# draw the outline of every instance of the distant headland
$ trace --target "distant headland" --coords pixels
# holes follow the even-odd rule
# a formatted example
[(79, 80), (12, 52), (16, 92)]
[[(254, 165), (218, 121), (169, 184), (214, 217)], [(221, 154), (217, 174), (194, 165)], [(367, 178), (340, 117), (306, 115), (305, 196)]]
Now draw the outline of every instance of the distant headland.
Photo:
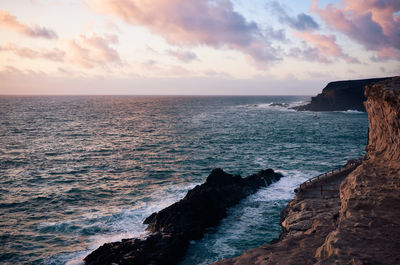
[(270, 244), (265, 245), (247, 251), (242, 255), (236, 258), (219, 261), (215, 265), (261, 264), (286, 264), (400, 264), (400, 111), (400, 77), (394, 77), (365, 87), (366, 102), (364, 103), (369, 116), (369, 130), (367, 152), (360, 165), (353, 163), (346, 167), (344, 171), (319, 178), (310, 185), (304, 183), (298, 190), (296, 196), (281, 213), (281, 222), (282, 230), (279, 238)]
[(305, 105), (293, 107), (293, 109), (300, 111), (338, 111), (355, 110), (365, 112), (366, 110), (363, 103), (366, 99), (364, 92), (365, 86), (381, 81), (388, 79), (389, 78), (375, 78), (371, 79), (352, 80), (342, 81), (337, 81), (331, 82), (321, 91), (323, 92), (312, 98), (310, 103)]

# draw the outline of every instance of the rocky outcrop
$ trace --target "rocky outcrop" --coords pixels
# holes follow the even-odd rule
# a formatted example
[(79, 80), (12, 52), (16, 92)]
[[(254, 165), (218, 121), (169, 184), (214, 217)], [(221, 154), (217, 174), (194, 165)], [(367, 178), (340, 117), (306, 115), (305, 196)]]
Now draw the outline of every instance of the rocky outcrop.
[(382, 81), (388, 78), (376, 78), (374, 79), (353, 80), (345, 81), (340, 81), (330, 82), (323, 90), (321, 94), (319, 94), (311, 99), (311, 103), (307, 104), (308, 105), (294, 107), (293, 109), (300, 111), (344, 111), (349, 110), (366, 111), (363, 103), (366, 99), (364, 93), (365, 86), (377, 82)]
[(318, 186), (298, 193), (295, 197), (281, 213), (281, 219), (282, 231), (279, 239), (272, 244), (262, 246), (245, 252), (242, 256), (217, 262), (218, 265), (247, 264), (376, 264), (400, 264), (400, 132), (400, 77), (395, 77), (366, 87), (365, 94), (367, 98), (365, 104), (369, 117), (369, 142), (366, 148), (367, 153), (362, 164), (346, 176), (339, 175), (322, 184), (328, 193), (318, 191)]
[(369, 142), (367, 146), (366, 161), (344, 180), (340, 188), (341, 208), (337, 228), (328, 235), (324, 244), (315, 252), (320, 264), (344, 264), (348, 263), (357, 264), (400, 264), (400, 122), (400, 77), (396, 77), (367, 87), (365, 93), (367, 100), (365, 104), (369, 117)]
[(375, 159), (379, 158), (388, 161), (400, 161), (400, 81), (400, 77), (395, 77), (395, 78), (366, 87), (365, 94), (368, 99), (365, 103), (365, 105), (369, 115), (369, 133), (368, 144), (366, 148), (368, 159)]
[(196, 187), (188, 192), (186, 196), (178, 202), (158, 212), (154, 213), (144, 220), (144, 224), (148, 225), (147, 229), (151, 234), (145, 239), (125, 239), (120, 242), (108, 243), (100, 247), (84, 259), (86, 265), (129, 264), (142, 265), (157, 264), (167, 264), (169, 265), (178, 263), (187, 250), (190, 240), (196, 240), (202, 238), (206, 228), (217, 225), (221, 219), (225, 217), (227, 208), (236, 204), (242, 199), (251, 194), (256, 192), (259, 188), (269, 185), (273, 182), (278, 181), (282, 176), (271, 169), (260, 171), (259, 173), (243, 178), (226, 173), (220, 169), (214, 169), (208, 177), (205, 183)]

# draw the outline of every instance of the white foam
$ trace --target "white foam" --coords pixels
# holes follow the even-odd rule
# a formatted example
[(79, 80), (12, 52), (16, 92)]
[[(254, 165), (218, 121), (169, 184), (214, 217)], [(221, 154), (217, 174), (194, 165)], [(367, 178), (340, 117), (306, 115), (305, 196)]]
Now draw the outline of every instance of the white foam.
[(302, 183), (308, 179), (319, 174), (319, 172), (315, 171), (308, 171), (286, 170), (278, 170), (278, 172), (285, 176), (278, 181), (274, 183), (267, 187), (261, 189), (256, 193), (250, 196), (249, 195), (249, 200), (258, 201), (266, 201), (289, 200), (294, 197), (294, 189)]
[(310, 103), (310, 101), (297, 101), (289, 103), (289, 108), (291, 108), (305, 105)]
[(348, 114), (364, 114), (366, 113), (361, 111), (355, 110), (348, 110), (344, 111), (339, 111), (337, 112)]
[[(300, 106), (310, 103), (309, 101), (306, 101), (302, 100), (304, 101), (286, 102), (271, 102), (259, 104), (243, 105), (239, 107), (244, 107), (250, 109), (267, 109), (271, 110), (290, 111), (295, 111), (295, 110), (291, 108), (295, 107)], [(283, 104), (281, 105), (274, 105), (276, 104)]]
[[(154, 212), (156, 212), (172, 204), (181, 199), (186, 195), (187, 191), (193, 188), (197, 183), (194, 184), (186, 185), (172, 185), (156, 191), (151, 194), (151, 201), (136, 205), (135, 208), (125, 208), (117, 210), (115, 209), (106, 213), (96, 212), (89, 212), (82, 215), (79, 221), (85, 223), (98, 219), (92, 225), (102, 226), (111, 232), (104, 234), (103, 233), (89, 237), (88, 248), (84, 251), (62, 255), (55, 258), (62, 264), (75, 265), (79, 265), (83, 264), (83, 258), (105, 243), (120, 241), (125, 238), (144, 238), (148, 233), (145, 231), (146, 225), (143, 224), (144, 219)], [(42, 226), (51, 225), (60, 225), (60, 223), (72, 223), (77, 220), (70, 220), (57, 223), (43, 223)]]
[(280, 170), (284, 177), (280, 180), (267, 187), (261, 189), (256, 193), (243, 200), (236, 206), (228, 209), (228, 217), (222, 220), (220, 226), (216, 228), (217, 231), (206, 235), (203, 239), (191, 245), (187, 256), (181, 265), (186, 265), (193, 264), (194, 260), (199, 257), (199, 253), (206, 251), (209, 254), (199, 262), (195, 264), (209, 264), (221, 259), (236, 255), (242, 251), (237, 248), (243, 240), (258, 240), (272, 235), (276, 236), (273, 231), (271, 235), (256, 235), (259, 228), (267, 226), (273, 226), (279, 230), (279, 225), (276, 220), (277, 210), (285, 205), (288, 201), (294, 197), (294, 189), (300, 184), (306, 180), (318, 174), (320, 172), (312, 171)]

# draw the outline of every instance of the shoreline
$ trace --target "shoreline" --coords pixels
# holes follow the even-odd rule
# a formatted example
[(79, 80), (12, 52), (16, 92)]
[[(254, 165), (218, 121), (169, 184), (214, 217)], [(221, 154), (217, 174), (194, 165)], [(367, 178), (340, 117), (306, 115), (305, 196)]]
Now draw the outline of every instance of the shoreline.
[(218, 261), (214, 265), (265, 264), (368, 264), (400, 264), (400, 137), (400, 76), (367, 86), (364, 93), (367, 98), (364, 104), (369, 116), (368, 143), (363, 161), (348, 174), (339, 173), (334, 177), (324, 179), (329, 193), (324, 196), (322, 186), (318, 191), (318, 185), (310, 185), (305, 189), (299, 190), (294, 198), (281, 213), (281, 225), (282, 229), (279, 239), (266, 245), (250, 250), (235, 258)]
[[(282, 229), (278, 238), (273, 240), (269, 243), (246, 251), (240, 256), (229, 259), (224, 259), (211, 264), (215, 265), (264, 264), (292, 264), (301, 264), (306, 260), (317, 262), (313, 257), (314, 250), (321, 244), (329, 232), (333, 231), (334, 227), (334, 222), (337, 217), (340, 207), (339, 187), (346, 177), (358, 167), (361, 163), (359, 162), (355, 164), (350, 161), (340, 170), (335, 170), (329, 171), (308, 180), (299, 185), (295, 192), (295, 196), (281, 212), (281, 217), (280, 224)], [(284, 254), (289, 248), (294, 250), (285, 260)], [(310, 247), (306, 249), (303, 246), (308, 244)], [(322, 183), (325, 188), (321, 190)]]

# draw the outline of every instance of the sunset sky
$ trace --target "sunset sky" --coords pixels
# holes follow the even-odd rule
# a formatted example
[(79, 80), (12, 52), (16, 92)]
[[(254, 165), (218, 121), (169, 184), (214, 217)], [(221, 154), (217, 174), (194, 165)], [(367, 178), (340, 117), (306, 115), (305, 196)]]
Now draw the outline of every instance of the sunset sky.
[(374, 77), (400, 75), (400, 0), (394, 0), (312, 0), (304, 1), (284, 0), (278, 1), (256, 0), (32, 0), (0, 0), (0, 94), (173, 94), (290, 95), (303, 94), (310, 95), (320, 92), (328, 81)]

